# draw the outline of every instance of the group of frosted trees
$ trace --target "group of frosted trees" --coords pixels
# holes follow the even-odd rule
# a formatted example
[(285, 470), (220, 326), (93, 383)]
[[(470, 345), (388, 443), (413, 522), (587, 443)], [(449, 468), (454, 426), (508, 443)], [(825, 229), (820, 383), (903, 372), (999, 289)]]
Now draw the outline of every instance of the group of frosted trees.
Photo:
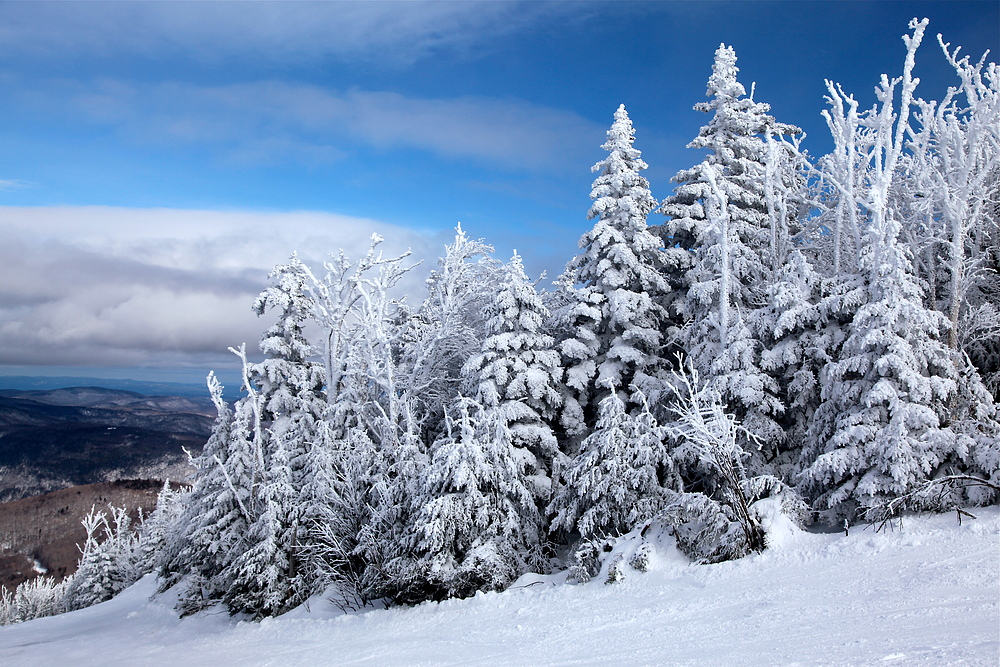
[(674, 193), (661, 203), (652, 196), (625, 106), (616, 111), (592, 189), (591, 228), (580, 240), (580, 252), (549, 291), (529, 279), (517, 254), (504, 264), (460, 229), (415, 306), (393, 296), (409, 258), (383, 256), (376, 236), (367, 255), (355, 261), (340, 253), (315, 272), (295, 258), (275, 269), (254, 310), (277, 321), (262, 337), (263, 362), (251, 363), (241, 347), (244, 398), (228, 406), (214, 377), (208, 382), (219, 412), (214, 432), (198, 459), (195, 485), (160, 509), (168, 516), (151, 562), (165, 588), (180, 585), (182, 612), (217, 603), (257, 617), (282, 613), (322, 590), (334, 590), (340, 604), (408, 603), (506, 588), (523, 573), (570, 565), (577, 580), (594, 575), (609, 540), (659, 521), (692, 559), (711, 563), (767, 547), (758, 507), (764, 498), (798, 520), (855, 521), (887, 510), (938, 510), (997, 501), (1000, 480), (1000, 430), (995, 403), (1000, 393), (1000, 73), (993, 63), (973, 62), (940, 44), (959, 81), (938, 103), (915, 97), (914, 57), (927, 21), (912, 23), (901, 77), (883, 77), (869, 110), (831, 81), (827, 83), (833, 153), (813, 161), (800, 148), (801, 130), (775, 120), (738, 80), (734, 49), (719, 47), (702, 110), (710, 119), (689, 146), (702, 151), (703, 161), (676, 174)]
[(173, 530), (177, 518), (175, 514), (182, 506), (177, 497), (177, 486), (166, 482), (157, 498), (157, 510), (146, 518), (139, 512), (135, 522), (127, 509), (109, 506), (107, 511), (93, 508), (82, 522), (86, 532), (84, 544), (79, 546), (81, 554), (76, 572), (61, 581), (45, 574), (23, 582), (12, 591), (0, 586), (0, 626), (85, 608), (110, 599), (146, 575), (157, 570), (168, 531)]

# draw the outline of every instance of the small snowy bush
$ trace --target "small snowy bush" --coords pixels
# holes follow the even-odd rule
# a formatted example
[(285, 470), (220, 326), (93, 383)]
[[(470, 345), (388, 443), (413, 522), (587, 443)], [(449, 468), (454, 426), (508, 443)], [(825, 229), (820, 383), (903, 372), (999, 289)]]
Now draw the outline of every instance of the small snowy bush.
[(7, 625), (62, 613), (66, 610), (66, 595), (67, 581), (58, 582), (52, 577), (42, 576), (22, 582), (12, 594), (5, 588), (0, 588), (0, 625)]

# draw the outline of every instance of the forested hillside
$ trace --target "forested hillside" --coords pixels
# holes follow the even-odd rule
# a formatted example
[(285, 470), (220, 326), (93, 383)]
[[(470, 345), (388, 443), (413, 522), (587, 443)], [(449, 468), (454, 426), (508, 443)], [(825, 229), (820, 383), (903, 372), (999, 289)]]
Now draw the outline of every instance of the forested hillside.
[(131, 519), (138, 520), (140, 511), (146, 516), (155, 509), (157, 496), (163, 484), (154, 480), (121, 480), (73, 487), (41, 495), (0, 504), (0, 585), (10, 592), (25, 581), (44, 575), (56, 581), (61, 581), (76, 571), (80, 554), (78, 546), (84, 544), (87, 534), (81, 520), (95, 507), (106, 507), (110, 505), (129, 508)]

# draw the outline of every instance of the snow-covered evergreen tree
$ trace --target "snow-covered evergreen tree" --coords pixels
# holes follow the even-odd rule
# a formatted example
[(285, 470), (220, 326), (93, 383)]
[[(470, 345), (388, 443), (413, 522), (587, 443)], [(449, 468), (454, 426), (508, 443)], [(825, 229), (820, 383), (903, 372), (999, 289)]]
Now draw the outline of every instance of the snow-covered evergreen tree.
[(268, 584), (250, 592), (234, 584), (227, 593), (231, 607), (254, 613), (274, 614), (305, 599), (319, 587), (313, 567), (303, 567), (301, 560), (308, 538), (307, 511), (323, 501), (313, 494), (315, 487), (308, 476), (322, 473), (309, 466), (311, 449), (319, 439), (318, 424), (328, 409), (323, 389), (325, 378), (323, 365), (312, 360), (316, 350), (304, 336), (304, 328), (317, 309), (315, 302), (309, 293), (310, 277), (303, 265), (294, 254), (287, 264), (277, 265), (270, 275), (271, 284), (258, 296), (253, 309), (260, 316), (271, 310), (277, 310), (277, 321), (264, 332), (259, 347), (266, 356), (263, 361), (253, 365), (253, 380), (259, 387), (263, 418), (267, 425), (263, 470), (260, 483), (254, 491), (259, 514), (248, 535), (250, 552), (242, 556), (243, 579), (253, 582), (263, 578)]
[(173, 488), (170, 481), (166, 480), (158, 495), (155, 509), (143, 519), (139, 528), (136, 567), (141, 574), (160, 573), (168, 556), (170, 541), (178, 527), (178, 522), (185, 506), (187, 491)]
[(304, 508), (299, 504), (296, 491), (292, 484), (292, 471), (284, 441), (277, 439), (273, 452), (269, 452), (262, 481), (255, 490), (259, 512), (245, 537), (246, 546), (232, 564), (223, 598), (231, 613), (244, 612), (259, 617), (277, 615), (303, 601), (313, 592), (305, 581), (296, 580), (300, 543), (300, 518)]
[(767, 114), (770, 106), (745, 97), (745, 89), (737, 79), (736, 55), (732, 48), (722, 45), (717, 49), (707, 92), (711, 100), (697, 104), (695, 109), (714, 115), (688, 147), (710, 150), (703, 162), (674, 176), (678, 185), (673, 195), (664, 201), (661, 210), (670, 218), (663, 231), (667, 247), (693, 251), (692, 268), (684, 275), (687, 291), (680, 310), (689, 324), (684, 339), (687, 353), (705, 381), (712, 385), (765, 447), (763, 459), (771, 459), (783, 444), (784, 434), (777, 421), (783, 411), (777, 381), (760, 368), (761, 332), (755, 329), (751, 312), (765, 305), (767, 286), (787, 254), (797, 190), (803, 183), (796, 171), (800, 158), (795, 144), (775, 138), (780, 135), (793, 136), (802, 132), (796, 127), (779, 123)]
[[(648, 167), (634, 145), (635, 132), (625, 107), (620, 105), (602, 148), (610, 154), (591, 169), (600, 174), (594, 182), (591, 197), (594, 201), (588, 213), (588, 219), (596, 219), (594, 226), (578, 241), (582, 252), (567, 265), (567, 277), (579, 286), (573, 290), (577, 301), (569, 311), (571, 336), (560, 343), (566, 369), (566, 383), (570, 390), (564, 415), (564, 427), (571, 434), (581, 438), (597, 419), (597, 405), (611, 390), (612, 385), (621, 389), (634, 385), (654, 398), (661, 388), (663, 331), (667, 321), (665, 302), (670, 289), (662, 273), (668, 261), (660, 239), (647, 228), (647, 216), (657, 205), (641, 172)], [(622, 395), (628, 410), (640, 408), (626, 395)]]
[(187, 583), (179, 604), (181, 611), (185, 613), (196, 611), (220, 598), (226, 589), (230, 566), (238, 555), (246, 534), (255, 517), (251, 504), (252, 491), (255, 468), (251, 446), (254, 412), (245, 400), (238, 405), (235, 414), (222, 397), (222, 387), (212, 372), (208, 378), (209, 391), (218, 413), (213, 432), (199, 456), (193, 459), (197, 472), (195, 482), (186, 500), (186, 506), (168, 543), (162, 571), (163, 582), (160, 588), (166, 588), (186, 577)]
[(671, 458), (667, 453), (665, 428), (658, 424), (639, 389), (634, 389), (633, 401), (642, 407), (630, 414), (617, 391), (611, 391), (600, 403), (600, 416), (596, 429), (582, 442), (581, 451), (565, 474), (564, 481), (549, 510), (554, 515), (552, 530), (578, 531), (583, 540), (625, 534), (638, 524), (652, 517), (663, 506), (667, 490), (680, 487)]
[(513, 444), (513, 434), (508, 426), (509, 420), (497, 396), (486, 396), (487, 407), (473, 399), (460, 398), (446, 420), (447, 433), (435, 444), (418, 503), (421, 508), (415, 519), (417, 562), (415, 566), (422, 575), (422, 586), (406, 593), (409, 600), (471, 595), (478, 590), (503, 590), (522, 573), (540, 564), (540, 521), (532, 492), (527, 486), (521, 462)]
[(370, 511), (369, 517), (359, 534), (354, 553), (361, 563), (359, 592), (361, 600), (386, 599), (401, 601), (414, 601), (426, 598), (433, 586), (429, 587), (415, 545), (418, 539), (418, 516), (427, 502), (425, 487), (431, 457), (425, 444), (417, 434), (416, 422), (409, 414), (406, 419), (408, 426), (400, 447), (389, 453), (375, 453), (376, 464), (368, 466), (368, 470), (381, 470), (385, 473), (368, 474), (370, 491), (367, 506)]
[(554, 350), (552, 337), (544, 334), (542, 328), (549, 314), (536, 290), (525, 274), (520, 256), (515, 254), (506, 266), (499, 289), (485, 311), (487, 338), (483, 341), (482, 350), (467, 362), (463, 371), (467, 377), (467, 391), (485, 401), (495, 395), (499, 404), (485, 406), (497, 409), (506, 421), (511, 435), (511, 443), (522, 460), (522, 469), (531, 481), (533, 495), (541, 510), (549, 501), (553, 463), (559, 456), (558, 443), (550, 425), (556, 416), (562, 400), (558, 389), (562, 374), (558, 351)]
[[(852, 519), (859, 510), (909, 492), (933, 475), (948, 458), (961, 457), (954, 432), (947, 425), (949, 405), (956, 389), (956, 369), (951, 355), (940, 335), (948, 325), (942, 314), (925, 307), (921, 290), (914, 277), (912, 264), (899, 239), (901, 221), (889, 202), (889, 192), (898, 167), (916, 82), (912, 75), (914, 53), (921, 40), (927, 20), (910, 22), (915, 34), (904, 38), (908, 49), (902, 77), (890, 81), (885, 75), (877, 91), (879, 105), (862, 119), (869, 130), (857, 142), (867, 150), (868, 171), (857, 201), (868, 215), (862, 238), (860, 304), (851, 322), (850, 332), (837, 356), (822, 369), (822, 403), (816, 411), (804, 457), (808, 463), (802, 475), (803, 483), (819, 508), (831, 511), (835, 520)], [(898, 114), (894, 102), (896, 87), (902, 84)]]
[(752, 312), (752, 326), (762, 344), (759, 367), (777, 383), (776, 397), (781, 401), (783, 408), (779, 424), (783, 431), (785, 446), (778, 451), (772, 450), (769, 465), (773, 473), (787, 481), (794, 479), (801, 447), (816, 408), (820, 402), (820, 372), (834, 350), (838, 350), (846, 334), (836, 321), (832, 322), (825, 312), (820, 298), (823, 282), (803, 253), (795, 249), (789, 253), (785, 264), (767, 290), (767, 305)]
[(127, 510), (123, 508), (108, 507), (111, 513), (110, 521), (107, 513), (92, 508), (83, 521), (87, 534), (78, 567), (66, 587), (65, 605), (67, 609), (82, 609), (110, 599), (130, 585), (139, 577), (135, 575), (135, 547), (137, 542)]

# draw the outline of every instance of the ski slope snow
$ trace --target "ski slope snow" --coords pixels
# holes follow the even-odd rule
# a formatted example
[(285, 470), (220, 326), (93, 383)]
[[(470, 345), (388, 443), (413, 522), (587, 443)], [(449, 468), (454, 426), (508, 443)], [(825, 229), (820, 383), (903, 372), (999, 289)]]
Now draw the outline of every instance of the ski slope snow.
[(179, 620), (170, 593), (152, 598), (156, 583), (147, 577), (111, 601), (83, 610), (0, 629), (0, 666), (163, 665), (206, 666), (241, 665), (865, 665), (1000, 665), (1000, 509), (992, 507), (971, 510), (979, 518), (958, 524), (956, 514), (907, 517), (890, 531), (856, 528), (849, 534), (772, 530), (772, 546), (763, 553), (737, 561), (711, 565), (692, 565), (668, 544), (654, 553), (648, 573), (627, 570), (625, 582), (607, 586), (600, 578), (581, 585), (564, 584), (556, 577), (527, 576), (506, 592), (410, 607), (343, 613), (321, 597), (281, 617), (257, 623), (233, 618), (218, 610)]

